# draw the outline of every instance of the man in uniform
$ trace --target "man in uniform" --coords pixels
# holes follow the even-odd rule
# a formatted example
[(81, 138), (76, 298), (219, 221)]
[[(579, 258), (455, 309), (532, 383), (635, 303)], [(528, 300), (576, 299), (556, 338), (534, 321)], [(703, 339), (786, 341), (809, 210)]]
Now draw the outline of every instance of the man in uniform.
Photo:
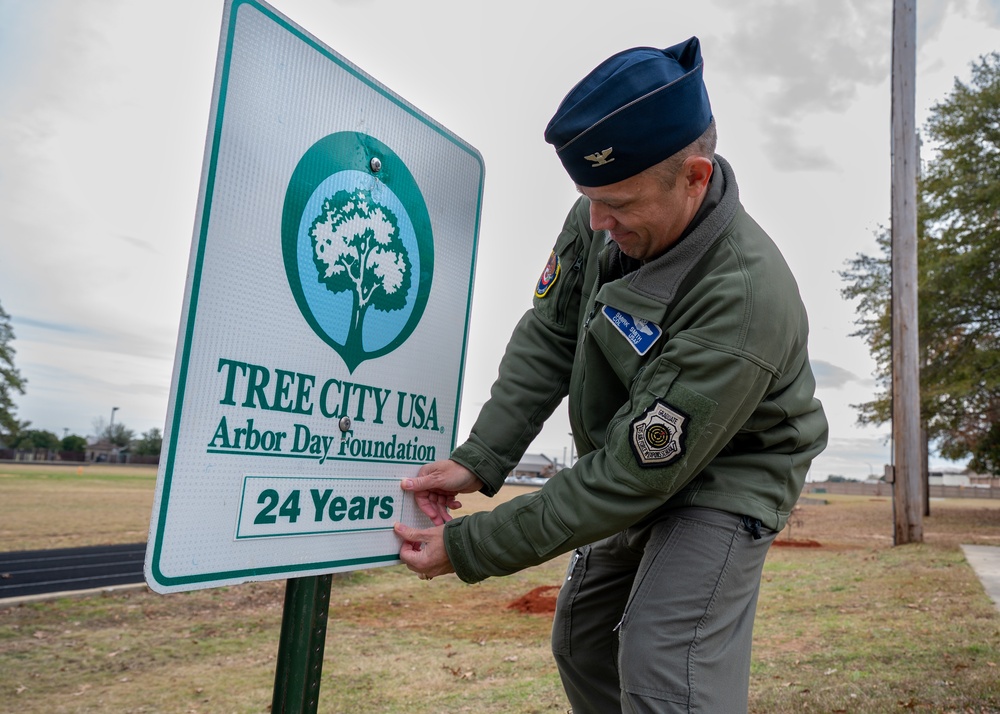
[[(613, 55), (589, 74), (565, 97), (544, 133), (580, 192), (535, 288), (534, 303), (514, 330), (491, 392), (467, 441), (446, 460), (426, 465), (403, 485), (437, 526), (426, 531), (396, 525), (403, 542), (400, 558), (423, 579), (454, 571), (467, 583), (516, 571), (575, 550), (559, 597), (552, 635), (553, 650), (573, 712), (746, 712), (752, 628), (766, 550), (794, 507), (811, 461), (826, 445), (827, 425), (808, 360), (806, 315), (793, 277), (777, 248), (740, 204), (734, 171), (715, 151), (716, 130), (705, 85), (698, 38), (665, 49), (635, 48)], [(485, 512), (451, 519), (459, 493), (495, 494), (555, 408), (567, 394), (578, 462), (554, 475), (542, 488)]]

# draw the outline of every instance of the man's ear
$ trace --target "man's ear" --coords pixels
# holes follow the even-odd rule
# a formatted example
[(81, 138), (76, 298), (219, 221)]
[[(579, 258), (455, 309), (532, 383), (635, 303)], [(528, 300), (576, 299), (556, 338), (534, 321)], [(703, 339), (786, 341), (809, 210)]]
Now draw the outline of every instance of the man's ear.
[(687, 182), (687, 191), (689, 196), (695, 197), (701, 194), (707, 190), (713, 171), (713, 164), (711, 160), (702, 156), (690, 156), (684, 162), (682, 175), (684, 176)]

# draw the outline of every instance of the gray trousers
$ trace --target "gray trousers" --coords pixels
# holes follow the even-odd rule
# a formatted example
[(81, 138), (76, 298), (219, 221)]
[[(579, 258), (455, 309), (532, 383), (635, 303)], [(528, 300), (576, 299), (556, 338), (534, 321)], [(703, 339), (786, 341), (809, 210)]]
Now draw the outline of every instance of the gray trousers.
[(767, 551), (776, 533), (761, 528), (758, 521), (712, 509), (691, 507), (674, 510), (652, 524), (632, 528), (575, 552), (559, 595), (551, 644), (573, 714), (664, 713), (746, 714), (747, 710), (752, 633), (761, 573)]

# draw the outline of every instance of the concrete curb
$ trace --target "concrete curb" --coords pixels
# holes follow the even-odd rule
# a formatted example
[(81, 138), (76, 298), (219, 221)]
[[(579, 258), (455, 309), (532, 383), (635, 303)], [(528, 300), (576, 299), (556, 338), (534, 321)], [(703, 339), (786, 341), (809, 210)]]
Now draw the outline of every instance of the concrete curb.
[(49, 593), (44, 593), (0, 599), (0, 608), (9, 607), (64, 598), (75, 598), (143, 589), (147, 589), (147, 585), (143, 582), (80, 590), (65, 591)]
[(998, 611), (1000, 611), (1000, 546), (965, 545), (960, 545), (967, 560), (980, 580), (986, 592), (992, 600)]

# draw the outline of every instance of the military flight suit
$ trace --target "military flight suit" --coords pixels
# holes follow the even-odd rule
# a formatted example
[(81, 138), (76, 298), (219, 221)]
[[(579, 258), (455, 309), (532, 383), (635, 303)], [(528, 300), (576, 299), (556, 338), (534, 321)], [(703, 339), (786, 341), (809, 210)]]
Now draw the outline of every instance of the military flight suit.
[[(453, 520), (445, 528), (445, 545), (458, 576), (468, 582), (510, 573), (578, 548), (574, 569), (593, 556), (588, 546), (605, 538), (637, 556), (613, 598), (637, 600), (635, 573), (649, 571), (650, 544), (673, 549), (677, 521), (701, 524), (686, 536), (696, 549), (707, 528), (730, 528), (751, 544), (764, 540), (746, 577), (755, 579), (737, 607), (755, 606), (763, 555), (772, 535), (784, 526), (801, 490), (810, 462), (826, 444), (827, 422), (817, 399), (807, 351), (808, 320), (794, 279), (776, 246), (742, 208), (732, 168), (718, 156), (704, 204), (681, 239), (662, 255), (641, 264), (623, 255), (606, 234), (589, 229), (589, 202), (583, 196), (571, 210), (536, 288), (533, 308), (518, 322), (500, 366), (499, 375), (468, 439), (450, 457), (478, 474), (488, 495), (496, 492), (562, 399), (568, 395), (571, 425), (580, 460), (550, 478), (543, 488), (485, 512)], [(699, 696), (692, 681), (649, 683), (646, 671), (632, 689), (647, 689), (677, 709), (635, 707), (636, 711), (696, 711)], [(626, 688), (624, 601), (615, 606), (609, 631), (622, 624), (622, 688)], [(746, 653), (738, 668), (748, 673), (753, 610), (740, 626)], [(643, 609), (652, 609), (668, 595), (645, 592)], [(726, 550), (718, 555), (724, 569), (745, 556)], [(573, 648), (554, 631), (555, 653)], [(570, 609), (556, 618), (556, 630), (569, 627)], [(673, 559), (698, 559), (698, 551), (672, 554)], [(646, 652), (638, 659), (655, 662), (664, 652)], [(569, 587), (559, 607), (572, 608)], [(702, 600), (720, 597), (710, 589)], [(686, 679), (694, 677), (688, 661)]]

